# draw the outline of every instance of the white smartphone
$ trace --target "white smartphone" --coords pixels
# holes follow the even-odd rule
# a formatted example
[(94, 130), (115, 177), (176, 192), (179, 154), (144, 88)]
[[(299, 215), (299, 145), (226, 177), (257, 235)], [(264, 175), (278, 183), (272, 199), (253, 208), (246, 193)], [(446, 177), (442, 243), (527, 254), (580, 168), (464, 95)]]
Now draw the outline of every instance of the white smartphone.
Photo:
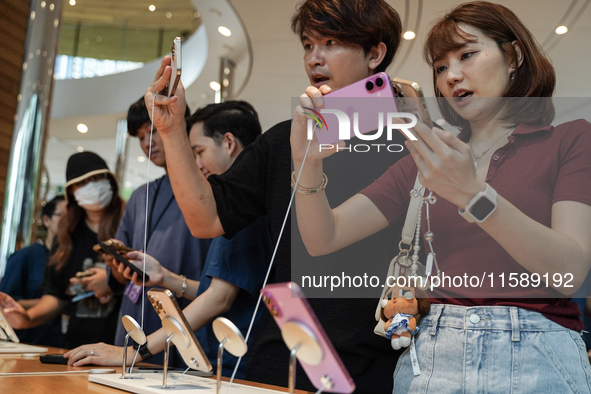
[(181, 77), (182, 65), (181, 37), (176, 37), (173, 41), (171, 48), (171, 72), (170, 79), (165, 88), (165, 94), (169, 97), (173, 96), (175, 92)]
[[(193, 330), (187, 321), (174, 296), (170, 290), (164, 289), (152, 289), (148, 291), (148, 298), (154, 309), (159, 316), (166, 331), (166, 323), (170, 324), (171, 320), (176, 325), (182, 326), (183, 335), (180, 341), (175, 341), (174, 336), (172, 342), (176, 344), (177, 349), (181, 355), (185, 363), (193, 369), (206, 372), (212, 371), (212, 367), (209, 360), (196, 338)], [(188, 346), (178, 346), (181, 342)], [(167, 335), (171, 334), (167, 330)]]

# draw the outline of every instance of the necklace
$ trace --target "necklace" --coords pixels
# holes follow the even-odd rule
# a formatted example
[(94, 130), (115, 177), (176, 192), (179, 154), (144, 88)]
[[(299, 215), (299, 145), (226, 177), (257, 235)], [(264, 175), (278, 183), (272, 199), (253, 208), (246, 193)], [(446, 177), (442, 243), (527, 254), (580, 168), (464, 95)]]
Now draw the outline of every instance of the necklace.
[(480, 154), (476, 155), (472, 147), (471, 142), (471, 137), (469, 143), (474, 159), (474, 163), (475, 169), (478, 169), (478, 161), (495, 145), (503, 138), (512, 132), (516, 128), (512, 128), (502, 135), (497, 139), (487, 148)]

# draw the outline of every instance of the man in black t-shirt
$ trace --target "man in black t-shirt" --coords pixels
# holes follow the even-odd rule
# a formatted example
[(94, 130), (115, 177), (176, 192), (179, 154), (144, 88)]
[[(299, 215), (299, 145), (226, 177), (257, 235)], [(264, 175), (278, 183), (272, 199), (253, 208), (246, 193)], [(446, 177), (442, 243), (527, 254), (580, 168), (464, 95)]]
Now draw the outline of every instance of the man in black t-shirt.
[[(183, 109), (185, 105), (184, 89), (180, 84), (175, 97), (169, 98), (154, 94), (162, 90), (170, 74), (170, 58), (165, 57), (145, 97), (147, 107), (154, 114), (153, 122), (159, 131), (166, 150), (173, 159), (168, 161), (168, 170), (175, 195), (192, 234), (199, 237), (232, 236), (260, 216), (267, 215), (273, 241), (279, 244), (271, 280), (275, 282), (289, 281), (291, 276), (291, 224), (287, 212), (290, 196), (291, 151), (289, 141), (291, 121), (279, 123), (261, 136), (239, 156), (232, 167), (224, 175), (205, 178), (197, 168), (184, 132)], [(304, 48), (304, 65), (311, 84), (316, 86), (327, 85), (334, 91), (373, 74), (385, 70), (392, 60), (401, 38), (401, 24), (397, 13), (382, 0), (348, 1), (306, 0), (298, 9), (292, 20), (292, 30), (299, 35)], [(375, 299), (313, 299), (309, 301), (357, 385), (357, 393), (390, 393), (392, 389), (392, 376), (397, 356), (383, 339), (373, 335)], [(287, 382), (288, 351), (275, 324), (269, 314), (265, 314), (255, 333), (254, 343), (249, 352), (246, 379), (285, 386)], [(305, 375), (298, 372), (297, 388), (313, 390)]]

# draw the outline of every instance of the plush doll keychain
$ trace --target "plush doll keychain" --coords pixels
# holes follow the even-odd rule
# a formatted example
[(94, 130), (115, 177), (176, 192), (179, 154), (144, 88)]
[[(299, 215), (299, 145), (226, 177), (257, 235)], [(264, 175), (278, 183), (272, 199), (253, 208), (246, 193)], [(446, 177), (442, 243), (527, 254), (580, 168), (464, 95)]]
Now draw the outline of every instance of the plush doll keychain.
[(386, 297), (380, 301), (381, 311), (381, 317), (385, 324), (384, 329), (386, 338), (390, 339), (392, 348), (397, 350), (403, 347), (408, 347), (411, 342), (411, 337), (419, 332), (419, 327), (417, 327), (417, 320), (419, 316), (428, 314), (430, 310), (430, 301), (424, 292), (419, 289), (399, 289), (396, 287), (392, 289), (392, 295), (398, 289), (399, 297), (392, 297), (389, 301)]

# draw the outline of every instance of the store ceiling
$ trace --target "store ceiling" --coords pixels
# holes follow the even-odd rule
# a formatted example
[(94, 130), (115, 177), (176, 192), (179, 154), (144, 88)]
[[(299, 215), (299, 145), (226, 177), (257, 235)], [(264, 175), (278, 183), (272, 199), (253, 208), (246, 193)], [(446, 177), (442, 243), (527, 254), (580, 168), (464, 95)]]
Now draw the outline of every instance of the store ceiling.
[[(252, 103), (257, 110), (264, 130), (276, 123), (291, 117), (291, 99), (303, 93), (308, 83), (302, 63), (303, 50), (298, 38), (290, 30), (290, 19), (300, 1), (294, 0), (231, 0), (232, 5), (241, 18), (251, 40), (254, 60), (251, 76), (246, 87), (238, 98)], [(591, 60), (591, 0), (524, 0), (512, 1), (502, 0), (497, 2), (509, 7), (522, 19), (551, 57), (557, 73), (557, 83), (556, 96), (591, 98), (591, 79), (589, 75)], [(431, 73), (422, 58), (422, 44), (429, 26), (434, 19), (461, 2), (450, 0), (387, 0), (400, 14), (406, 29), (416, 31), (417, 37), (413, 40), (403, 42), (391, 67), (387, 70), (389, 75), (417, 81), (422, 85), (427, 96), (432, 96)], [(83, 114), (75, 118), (51, 120), (50, 134), (58, 134), (60, 139), (78, 146), (92, 145), (99, 139), (104, 139), (115, 132), (117, 119), (125, 116), (125, 107), (121, 112), (87, 119)], [(131, 13), (140, 2), (144, 7), (146, 2), (135, 0), (110, 1), (88, 0), (95, 6), (102, 4), (124, 5)], [(189, 105), (194, 109), (214, 100), (210, 92), (203, 91), (192, 95)], [(99, 133), (78, 134), (72, 125), (88, 120)], [(554, 33), (555, 27), (565, 24), (571, 29), (567, 34), (559, 36)], [(129, 155), (131, 161), (141, 153), (136, 149)], [(137, 148), (135, 139), (130, 139), (130, 148)], [(144, 173), (146, 164), (142, 163), (139, 172)], [(172, 4), (178, 1), (163, 1), (162, 4)], [(51, 178), (59, 182), (60, 174)], [(114, 158), (108, 157), (109, 163), (114, 163)], [(204, 18), (207, 10), (200, 10)], [(219, 33), (207, 31), (210, 35)]]

